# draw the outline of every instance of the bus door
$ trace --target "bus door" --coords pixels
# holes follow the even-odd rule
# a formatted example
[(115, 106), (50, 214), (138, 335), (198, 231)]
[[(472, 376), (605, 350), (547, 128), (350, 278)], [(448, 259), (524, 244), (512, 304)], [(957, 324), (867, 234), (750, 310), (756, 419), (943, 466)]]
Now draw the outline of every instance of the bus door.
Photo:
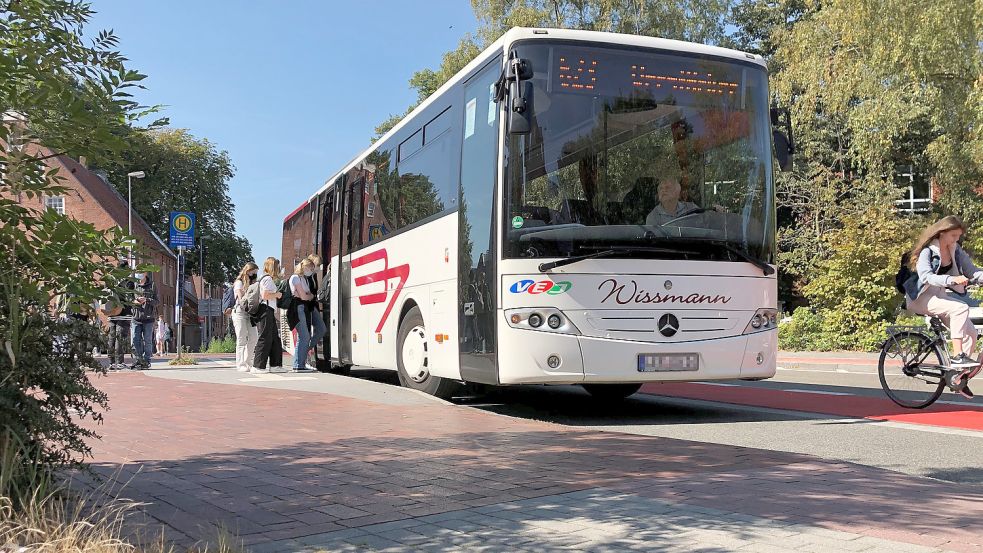
[[(338, 333), (339, 339), (338, 347), (339, 361), (343, 364), (353, 364), (353, 342), (356, 338), (356, 333), (352, 323), (352, 301), (353, 297), (350, 257), (351, 252), (361, 244), (363, 191), (364, 187), (364, 179), (360, 178), (346, 179), (349, 183), (344, 188), (344, 199), (343, 235), (340, 240), (342, 250), (340, 258), (341, 264), (339, 303)], [(368, 337), (363, 334), (360, 339), (365, 341)]]
[(348, 309), (345, 298), (349, 295), (347, 291), (349, 284), (350, 269), (344, 261), (345, 251), (344, 247), (348, 213), (345, 178), (343, 174), (337, 178), (333, 185), (332, 196), (330, 255), (331, 269), (331, 287), (329, 299), (330, 321), (328, 327), (331, 357), (332, 361), (343, 365), (349, 363), (351, 358), (350, 343), (345, 337), (347, 331), (344, 327), (344, 315)]
[[(332, 257), (334, 253), (332, 246), (332, 234), (334, 215), (334, 190), (321, 195), (318, 199), (319, 215), (318, 231), (320, 236), (319, 242), (316, 247), (316, 252), (321, 258), (325, 268), (331, 267)], [(332, 319), (330, 305), (330, 295), (327, 304), (321, 303), (321, 315), (327, 330), (320, 344), (317, 344), (317, 360), (325, 364), (329, 363), (335, 350), (332, 347), (332, 337), (337, 334), (331, 323)], [(319, 268), (322, 272), (322, 278), (321, 285), (322, 289), (327, 285), (329, 292), (333, 288), (329, 278), (333, 271), (328, 273), (329, 277), (325, 278), (324, 269)]]

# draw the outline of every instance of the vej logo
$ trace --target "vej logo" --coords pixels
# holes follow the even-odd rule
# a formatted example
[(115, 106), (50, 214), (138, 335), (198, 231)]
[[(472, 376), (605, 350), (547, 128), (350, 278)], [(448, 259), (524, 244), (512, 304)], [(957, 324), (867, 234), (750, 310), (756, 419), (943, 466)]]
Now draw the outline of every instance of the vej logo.
[(526, 292), (533, 295), (540, 294), (545, 292), (549, 295), (559, 295), (565, 293), (572, 287), (572, 283), (568, 281), (553, 282), (549, 280), (535, 281), (528, 279), (516, 281), (509, 289), (511, 293), (517, 294)]

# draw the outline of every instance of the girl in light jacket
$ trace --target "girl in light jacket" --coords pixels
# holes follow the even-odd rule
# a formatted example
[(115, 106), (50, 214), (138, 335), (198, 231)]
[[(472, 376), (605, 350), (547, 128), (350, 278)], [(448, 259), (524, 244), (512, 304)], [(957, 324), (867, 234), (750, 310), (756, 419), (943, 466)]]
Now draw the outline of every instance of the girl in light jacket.
[(953, 356), (950, 361), (953, 368), (959, 370), (948, 383), (965, 395), (973, 396), (971, 392), (961, 384), (979, 370), (979, 363), (974, 354), (977, 337), (977, 332), (969, 317), (969, 307), (977, 303), (966, 295), (966, 285), (972, 280), (978, 281), (983, 280), (983, 273), (961, 247), (958, 242), (965, 232), (965, 227), (961, 220), (954, 216), (947, 216), (925, 229), (916, 241), (909, 255), (909, 266), (917, 275), (917, 280), (913, 277), (906, 286), (906, 300), (908, 309), (919, 314), (935, 316), (941, 319), (950, 329)]

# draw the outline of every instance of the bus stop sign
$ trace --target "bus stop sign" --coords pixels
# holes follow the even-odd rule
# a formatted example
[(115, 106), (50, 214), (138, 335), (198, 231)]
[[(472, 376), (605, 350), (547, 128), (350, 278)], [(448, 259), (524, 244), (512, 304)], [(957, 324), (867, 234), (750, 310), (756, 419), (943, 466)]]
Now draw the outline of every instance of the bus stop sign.
[(195, 214), (191, 212), (176, 212), (170, 212), (169, 238), (171, 247), (194, 247), (195, 243), (194, 235), (195, 225)]

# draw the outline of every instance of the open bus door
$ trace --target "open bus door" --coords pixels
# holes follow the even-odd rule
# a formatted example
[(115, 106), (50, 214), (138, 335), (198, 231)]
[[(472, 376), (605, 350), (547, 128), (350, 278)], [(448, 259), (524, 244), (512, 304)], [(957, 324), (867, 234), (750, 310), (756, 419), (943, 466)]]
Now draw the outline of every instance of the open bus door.
[(331, 265), (334, 252), (332, 245), (335, 200), (333, 190), (321, 195), (318, 199), (317, 219), (318, 223), (316, 230), (319, 240), (314, 251), (321, 257), (323, 267), (318, 269), (321, 273), (321, 283), (318, 292), (320, 302), (322, 290), (327, 289), (326, 301), (321, 301), (320, 312), (322, 319), (327, 330), (320, 343), (316, 345), (316, 365), (319, 370), (327, 370), (331, 368), (331, 362), (333, 354), (332, 343), (332, 337), (335, 333), (335, 329), (332, 324), (330, 293), (332, 289), (332, 269)]
[(349, 195), (345, 186), (345, 175), (338, 177), (334, 183), (332, 192), (331, 233), (329, 240), (329, 257), (331, 265), (331, 286), (329, 298), (329, 312), (328, 337), (331, 362), (344, 369), (351, 365), (351, 344), (349, 339), (351, 329), (348, 299), (350, 295), (350, 265), (344, 261), (349, 249), (345, 249), (349, 212), (348, 199)]

